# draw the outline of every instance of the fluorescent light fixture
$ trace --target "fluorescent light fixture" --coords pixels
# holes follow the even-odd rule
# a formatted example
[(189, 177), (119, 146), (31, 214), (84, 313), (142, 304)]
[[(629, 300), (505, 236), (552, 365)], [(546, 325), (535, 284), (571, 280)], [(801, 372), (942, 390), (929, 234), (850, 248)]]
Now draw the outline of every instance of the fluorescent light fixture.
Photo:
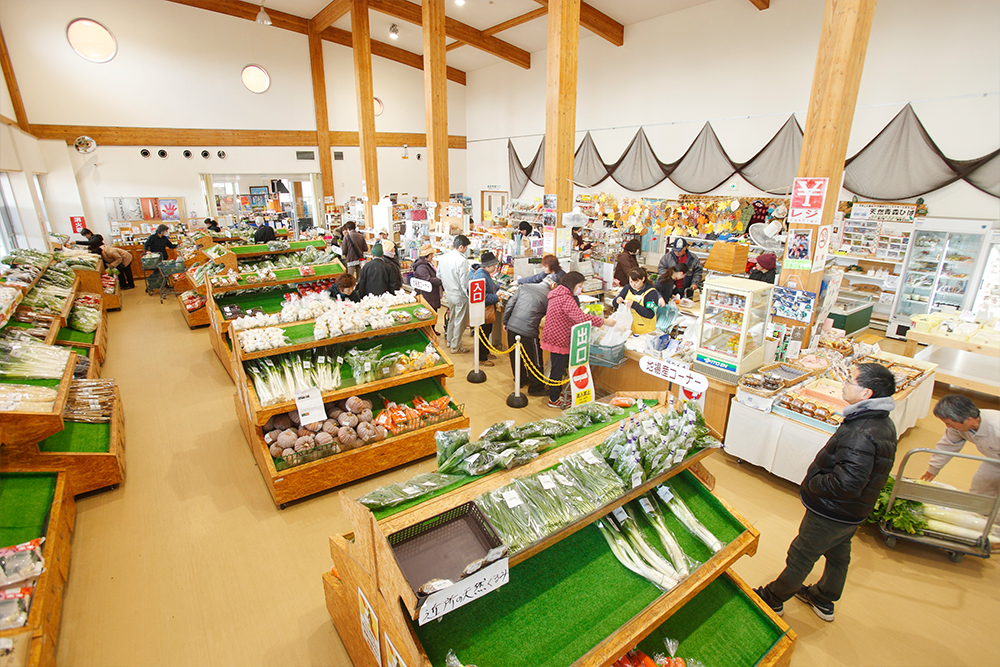
[(396, 24), (392, 24), (389, 30), (389, 34), (390, 38), (394, 39), (398, 39), (399, 35), (399, 29)]
[(261, 25), (268, 26), (272, 26), (272, 21), (269, 16), (266, 12), (264, 8), (264, 3), (262, 2), (258, 13), (255, 20), (256, 23)]
[(465, 4), (465, 0), (455, 0), (455, 5), (459, 6), (463, 6)]

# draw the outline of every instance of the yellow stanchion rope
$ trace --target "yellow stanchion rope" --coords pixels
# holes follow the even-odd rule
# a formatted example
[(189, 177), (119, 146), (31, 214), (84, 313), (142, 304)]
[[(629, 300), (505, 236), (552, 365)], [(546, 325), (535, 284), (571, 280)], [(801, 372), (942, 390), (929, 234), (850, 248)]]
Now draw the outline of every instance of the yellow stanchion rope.
[(569, 382), (569, 378), (559, 381), (554, 381), (547, 377), (532, 363), (531, 359), (523, 345), (519, 341), (506, 350), (502, 351), (496, 349), (486, 339), (481, 336), (480, 328), (476, 326), (477, 340), (482, 342), (489, 352), (499, 355), (507, 355), (517, 347), (521, 347), (521, 358), (529, 372), (544, 385), (549, 386), (561, 386), (565, 385)]

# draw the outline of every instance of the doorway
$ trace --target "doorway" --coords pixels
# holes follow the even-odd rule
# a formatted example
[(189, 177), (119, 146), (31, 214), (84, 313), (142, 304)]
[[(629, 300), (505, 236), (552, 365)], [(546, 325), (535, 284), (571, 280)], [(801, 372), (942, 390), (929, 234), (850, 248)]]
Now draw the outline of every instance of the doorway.
[(490, 223), (504, 216), (504, 211), (508, 198), (508, 192), (495, 190), (486, 190), (481, 192), (481, 220), (483, 224)]

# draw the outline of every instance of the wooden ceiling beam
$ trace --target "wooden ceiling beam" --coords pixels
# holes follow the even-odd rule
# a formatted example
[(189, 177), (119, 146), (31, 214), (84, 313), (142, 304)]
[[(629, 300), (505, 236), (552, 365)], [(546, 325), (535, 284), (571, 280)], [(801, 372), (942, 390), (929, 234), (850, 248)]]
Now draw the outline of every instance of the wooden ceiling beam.
[(351, 0), (332, 0), (329, 4), (312, 18), (309, 23), (311, 32), (316, 33), (321, 33), (327, 28), (331, 26), (342, 17), (347, 14), (351, 7)]
[(16, 124), (23, 132), (29, 132), (29, 124), (22, 98), (20, 94), (12, 64), (2, 31), (0, 29), (0, 69), (3, 73), (14, 110), (16, 122)]
[(457, 40), (446, 45), (446, 52), (449, 52), (458, 48), (465, 45), (465, 43)]
[[(174, 3), (245, 19), (254, 22), (260, 9), (260, 5), (238, 0), (167, 0)], [(272, 26), (306, 35), (308, 34), (310, 21), (305, 18), (265, 7), (265, 11), (272, 20)]]
[[(371, 54), (422, 70), (423, 66), (422, 56), (383, 42), (371, 40)], [(323, 39), (349, 48), (353, 48), (352, 34), (348, 31), (333, 27), (329, 27), (322, 34)], [(462, 85), (466, 85), (467, 76), (465, 71), (452, 67), (447, 67), (447, 79)]]
[(751, 4), (753, 4), (757, 9), (762, 11), (768, 9), (769, 7), (770, 0), (750, 0)]
[(547, 7), (540, 7), (540, 8), (513, 18), (501, 23), (481, 31), (483, 35), (490, 36), (547, 15)]
[[(624, 25), (610, 17), (594, 7), (584, 2), (580, 4), (580, 24), (592, 32), (616, 46), (622, 46), (624, 42)], [(539, 4), (547, 5), (549, 0), (536, 0)]]
[[(451, 18), (446, 18), (446, 35), (525, 69), (530, 69), (531, 59), (530, 53), (495, 37), (485, 35), (478, 29)], [(415, 25), (422, 25), (421, 10), (420, 6), (406, 0), (369, 0), (368, 4), (371, 9)]]

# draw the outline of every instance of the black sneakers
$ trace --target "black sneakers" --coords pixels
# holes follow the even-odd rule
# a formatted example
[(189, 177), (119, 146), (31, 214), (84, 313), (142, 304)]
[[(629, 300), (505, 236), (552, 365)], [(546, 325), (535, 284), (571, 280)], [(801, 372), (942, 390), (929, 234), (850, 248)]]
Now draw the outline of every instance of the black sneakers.
[(780, 617), (783, 616), (783, 603), (774, 604), (770, 602), (770, 596), (766, 593), (765, 587), (761, 586), (753, 590), (769, 608), (770, 607), (775, 614)]
[(816, 615), (824, 621), (831, 622), (834, 620), (834, 604), (821, 602), (811, 594), (809, 586), (803, 585), (796, 594), (796, 597), (810, 606)]

